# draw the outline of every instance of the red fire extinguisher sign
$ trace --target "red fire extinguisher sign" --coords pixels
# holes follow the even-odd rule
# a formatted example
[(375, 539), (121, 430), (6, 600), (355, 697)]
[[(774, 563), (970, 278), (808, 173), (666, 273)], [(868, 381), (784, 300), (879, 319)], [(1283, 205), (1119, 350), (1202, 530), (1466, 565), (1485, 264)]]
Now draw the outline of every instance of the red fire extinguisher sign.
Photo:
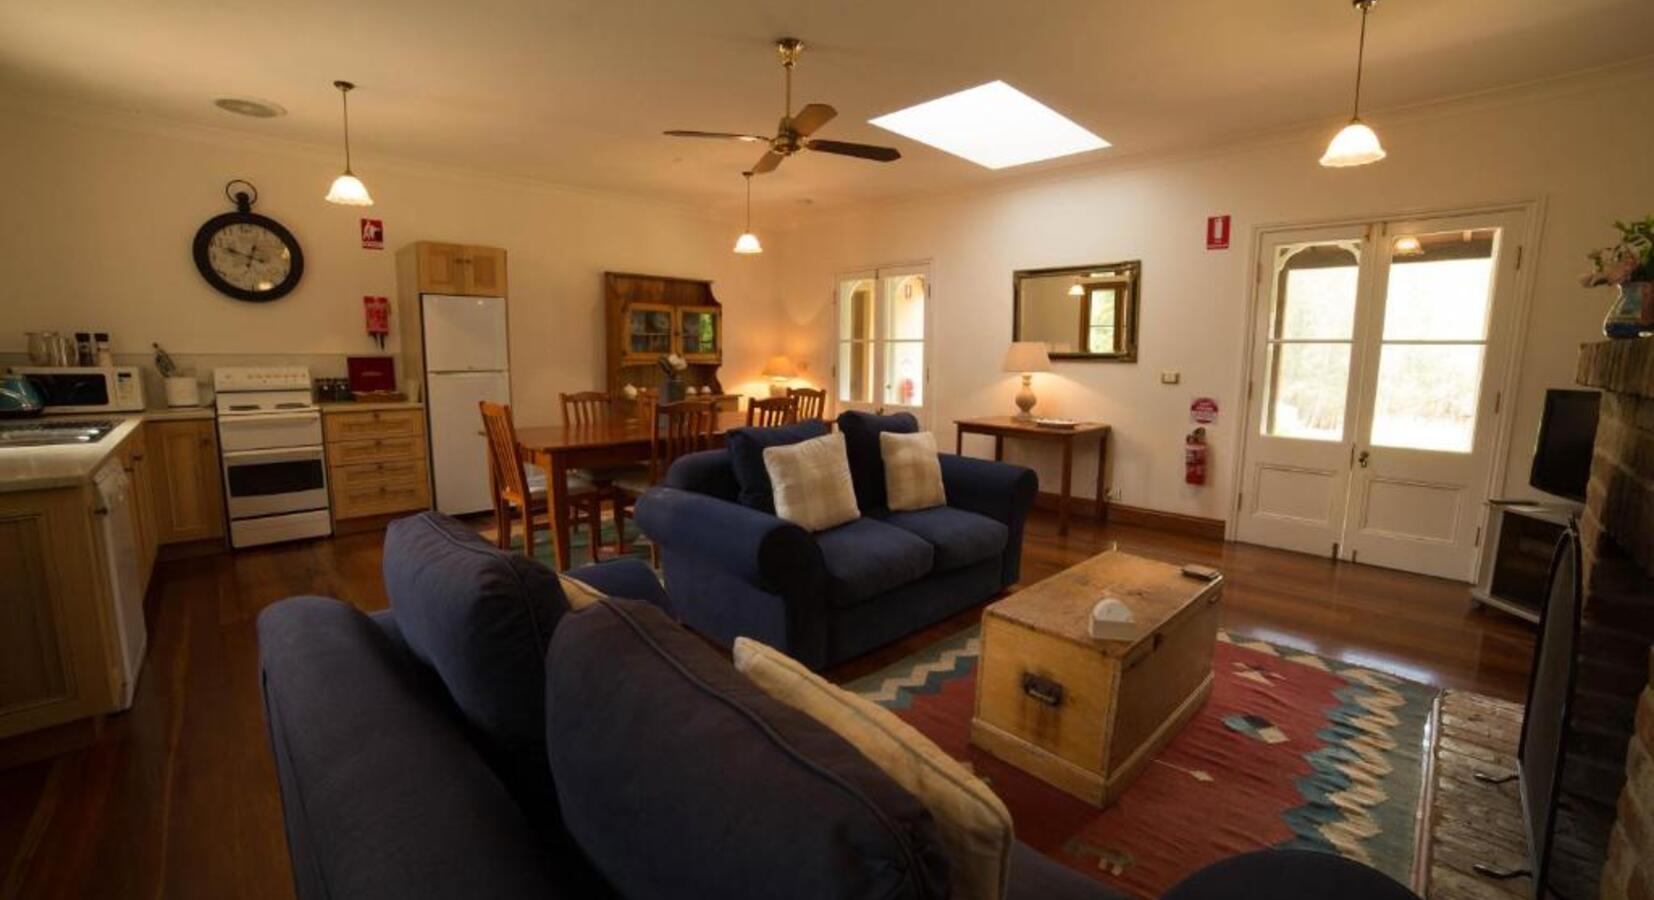
[(1205, 485), (1207, 476), (1208, 448), (1205, 439), (1205, 428), (1197, 428), (1187, 435), (1185, 447), (1185, 480), (1188, 485)]

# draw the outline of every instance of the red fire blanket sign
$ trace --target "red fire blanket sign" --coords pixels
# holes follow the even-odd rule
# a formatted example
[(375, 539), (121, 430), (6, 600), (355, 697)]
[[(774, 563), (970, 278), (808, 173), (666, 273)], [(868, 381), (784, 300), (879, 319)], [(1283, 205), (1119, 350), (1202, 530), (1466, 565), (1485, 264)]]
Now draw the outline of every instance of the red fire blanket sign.
[(1206, 246), (1208, 250), (1219, 250), (1226, 249), (1230, 246), (1231, 223), (1231, 215), (1225, 214), (1208, 217), (1206, 227)]
[(360, 220), (362, 248), (367, 249), (384, 249), (384, 240), (382, 220), (363, 218)]

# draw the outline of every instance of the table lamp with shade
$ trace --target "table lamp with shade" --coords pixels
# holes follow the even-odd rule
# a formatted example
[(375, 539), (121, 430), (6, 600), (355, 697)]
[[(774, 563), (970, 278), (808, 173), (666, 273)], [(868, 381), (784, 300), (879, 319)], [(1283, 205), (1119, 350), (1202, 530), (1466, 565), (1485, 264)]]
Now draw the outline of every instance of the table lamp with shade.
[(770, 385), (769, 392), (771, 397), (781, 397), (786, 395), (787, 389), (787, 382), (797, 376), (797, 369), (791, 359), (782, 355), (776, 355), (769, 358), (764, 367), (761, 374), (770, 379)]
[(1021, 388), (1016, 397), (1016, 403), (1019, 409), (1018, 418), (1029, 418), (1037, 399), (1031, 388), (1032, 373), (1052, 370), (1046, 342), (1017, 341), (1010, 344), (1003, 360), (1002, 371), (1021, 374)]

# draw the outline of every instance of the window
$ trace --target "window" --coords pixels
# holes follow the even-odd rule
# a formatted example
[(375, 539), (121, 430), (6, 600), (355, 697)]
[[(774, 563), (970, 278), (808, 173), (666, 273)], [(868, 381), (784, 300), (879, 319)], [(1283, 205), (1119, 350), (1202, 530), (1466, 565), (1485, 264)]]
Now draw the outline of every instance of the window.
[(1337, 442), (1344, 437), (1359, 271), (1357, 242), (1328, 242), (1281, 247), (1277, 255), (1267, 353), (1267, 398), (1262, 430), (1266, 435)]
[(838, 401), (851, 406), (872, 409), (896, 408), (923, 409), (928, 379), (926, 352), (927, 318), (930, 292), (928, 271), (919, 267), (870, 271), (840, 278), (837, 289), (838, 346), (836, 380)]

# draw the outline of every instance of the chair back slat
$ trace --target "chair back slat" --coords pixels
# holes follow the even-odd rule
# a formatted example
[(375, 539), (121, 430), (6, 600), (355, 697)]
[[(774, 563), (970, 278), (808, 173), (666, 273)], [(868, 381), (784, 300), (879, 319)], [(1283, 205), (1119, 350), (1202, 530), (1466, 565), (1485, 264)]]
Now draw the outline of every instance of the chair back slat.
[(496, 492), (520, 504), (528, 504), (529, 494), (523, 461), (516, 439), (510, 406), (480, 400), (479, 406), (489, 447), (490, 470)]
[(610, 421), (613, 411), (612, 397), (608, 393), (597, 391), (583, 391), (572, 393), (559, 393), (564, 424), (568, 427), (581, 427), (605, 424)]
[(747, 412), (747, 426), (752, 427), (777, 427), (791, 424), (798, 420), (798, 398), (793, 396), (764, 398), (750, 398)]
[(664, 403), (657, 406), (651, 420), (651, 460), (649, 477), (651, 483), (658, 483), (672, 463), (685, 454), (710, 449), (717, 416), (715, 405), (707, 401), (684, 401), (676, 403)]
[(822, 389), (796, 388), (788, 388), (788, 396), (797, 400), (797, 417), (799, 421), (825, 418), (826, 398), (826, 391)]

